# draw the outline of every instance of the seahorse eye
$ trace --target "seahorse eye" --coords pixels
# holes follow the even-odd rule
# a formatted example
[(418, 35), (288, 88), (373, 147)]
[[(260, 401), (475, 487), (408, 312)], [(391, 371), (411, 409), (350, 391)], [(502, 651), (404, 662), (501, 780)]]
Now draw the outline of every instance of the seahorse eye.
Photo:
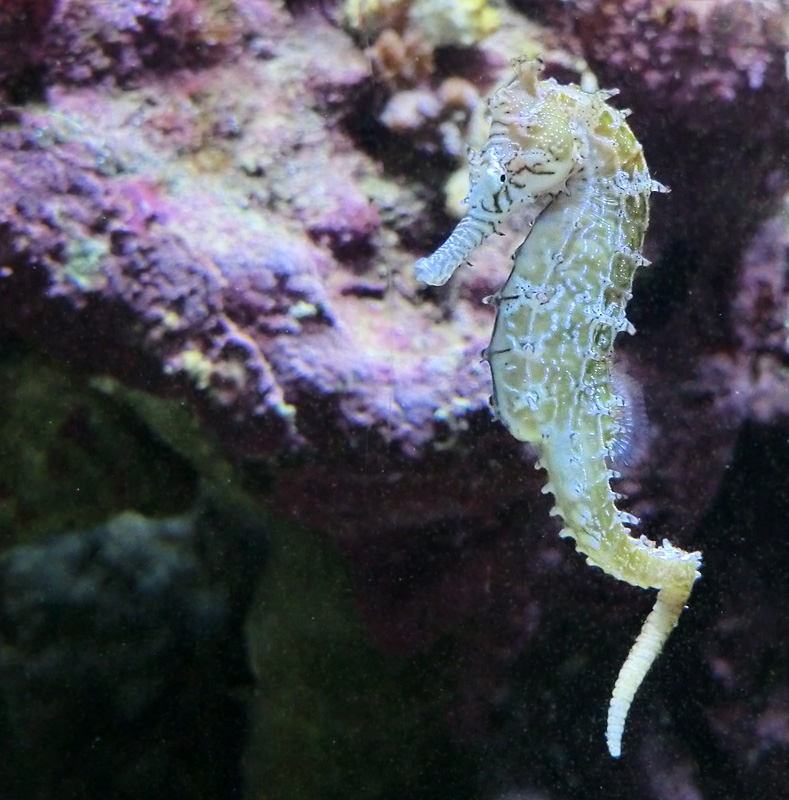
[(482, 175), (484, 189), (487, 193), (494, 194), (498, 193), (503, 185), (507, 183), (508, 179), (508, 174), (506, 168), (495, 158)]

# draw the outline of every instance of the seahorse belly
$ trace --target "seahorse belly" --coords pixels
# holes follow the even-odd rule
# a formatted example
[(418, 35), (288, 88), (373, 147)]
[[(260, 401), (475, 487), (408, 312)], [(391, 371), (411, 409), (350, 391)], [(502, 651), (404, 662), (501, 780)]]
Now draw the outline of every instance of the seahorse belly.
[(625, 115), (607, 104), (609, 93), (583, 93), (578, 87), (537, 80), (539, 62), (519, 63), (516, 78), (490, 98), (491, 136), (484, 150), (473, 159), (469, 213), (443, 246), (416, 265), (419, 279), (443, 284), (464, 259), (510, 214), (521, 207), (537, 215), (530, 233), (515, 254), (512, 272), (503, 287), (492, 299), (498, 310), (491, 343), (485, 354), (492, 370), (494, 411), (515, 437), (536, 446), (541, 454), (537, 465), (548, 472), (546, 491), (555, 495), (554, 513), (564, 520), (563, 536), (571, 536), (592, 565), (636, 586), (659, 589), (657, 600), (618, 676), (610, 702), (606, 735), (611, 756), (619, 757), (625, 720), (633, 697), (677, 621), (699, 574), (700, 555), (629, 535), (636, 518), (618, 509), (609, 481), (617, 476), (610, 466), (623, 434), (619, 413), (625, 400), (612, 389), (611, 368), (614, 340), (620, 331), (635, 332), (624, 314), (636, 269), (645, 262), (641, 255), (647, 224), (650, 193), (664, 188), (651, 181), (641, 148), (625, 120)]

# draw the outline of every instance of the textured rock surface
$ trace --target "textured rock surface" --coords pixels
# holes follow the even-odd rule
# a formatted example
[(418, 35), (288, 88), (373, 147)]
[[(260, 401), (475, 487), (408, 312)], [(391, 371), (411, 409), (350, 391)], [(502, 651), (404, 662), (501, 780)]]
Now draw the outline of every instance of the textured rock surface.
[[(65, 0), (10, 5), (0, 19), (0, 317), (4, 326), (61, 364), (189, 405), (234, 459), (265, 457), (269, 505), (278, 515), (330, 533), (352, 566), (367, 627), (392, 659), (422, 655), (444, 674), (447, 735), (473, 756), (476, 778), (458, 766), (452, 797), (495, 796), (688, 798), (768, 796), (786, 769), (789, 685), (778, 666), (786, 661), (779, 624), (786, 501), (781, 476), (787, 463), (786, 218), (776, 203), (784, 191), (786, 146), (785, 5), (777, 0), (526, 2), (502, 10), (503, 28), (471, 49), (445, 48), (386, 29), (367, 51), (339, 28), (339, 10), (255, 0)], [(493, 316), (480, 300), (500, 286), (517, 233), (489, 245), (450, 288), (424, 291), (411, 278), (412, 261), (438, 244), (451, 226), (443, 193), (480, 116), (478, 104), (517, 53), (543, 50), (551, 73), (564, 80), (590, 79), (587, 63), (605, 86), (619, 86), (654, 175), (673, 189), (655, 200), (647, 253), (655, 265), (638, 282), (629, 312), (639, 333), (619, 343), (625, 369), (642, 385), (649, 424), (621, 486), (649, 536), (704, 550), (706, 567), (689, 612), (635, 706), (621, 765), (606, 761), (601, 731), (610, 683), (651, 598), (592, 572), (559, 540), (530, 457), (488, 416), (488, 371), (478, 362)], [(8, 505), (22, 490), (9, 479), (1, 487), (5, 519), (23, 522), (25, 504)], [(362, 781), (349, 760), (346, 794)], [(5, 448), (13, 463), (24, 448)]]

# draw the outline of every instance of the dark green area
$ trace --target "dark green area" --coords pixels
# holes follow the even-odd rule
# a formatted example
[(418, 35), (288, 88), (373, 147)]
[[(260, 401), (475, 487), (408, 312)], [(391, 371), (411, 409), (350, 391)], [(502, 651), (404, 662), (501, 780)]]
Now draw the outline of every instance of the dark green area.
[[(245, 753), (249, 800), (291, 798), (309, 800), (471, 797), (474, 767), (461, 761), (445, 729), (446, 709), (452, 701), (452, 687), (445, 685), (451, 643), (411, 659), (386, 655), (373, 648), (357, 609), (353, 576), (325, 533), (305, 531), (265, 513), (265, 499), (273, 480), (287, 480), (286, 470), (270, 462), (231, 464), (211, 435), (202, 428), (184, 404), (128, 390), (112, 378), (84, 376), (8, 335), (0, 336), (0, 529), (4, 550), (10, 555), (29, 542), (55, 542), (51, 535), (97, 528), (123, 511), (133, 511), (155, 520), (191, 512), (210, 494), (213, 503), (228, 510), (240, 506), (257, 515), (269, 538), (267, 564), (246, 626), (256, 684), (249, 709), (252, 734)], [(101, 665), (100, 641), (93, 656), (90, 652), (91, 633), (85, 628), (85, 658)], [(225, 745), (244, 736), (243, 725), (219, 732)], [(133, 674), (117, 675), (119, 682), (139, 680)], [(224, 576), (231, 597), (234, 577)], [(224, 548), (237, 546), (230, 534)], [(14, 737), (13, 729), (0, 735)]]
[(249, 750), (249, 800), (346, 800), (428, 799), (469, 797), (470, 766), (463, 767), (456, 749), (449, 744), (445, 724), (447, 707), (454, 693), (442, 680), (450, 653), (439, 646), (430, 653), (408, 658), (385, 656), (366, 643), (366, 633), (356, 608), (353, 583), (344, 562), (324, 538), (301, 531), (275, 531), (269, 575), (261, 586), (258, 602), (248, 621), (253, 668), (259, 680), (254, 704), (256, 725)]
[[(170, 516), (193, 508), (199, 478), (195, 467), (169, 445), (141, 419), (128, 400), (109, 390), (110, 384), (91, 383), (14, 340), (5, 339), (0, 346), (0, 530), (6, 544), (34, 539), (41, 532), (84, 528), (101, 523), (116, 512), (132, 509), (149, 516)], [(163, 409), (174, 406), (160, 403)]]

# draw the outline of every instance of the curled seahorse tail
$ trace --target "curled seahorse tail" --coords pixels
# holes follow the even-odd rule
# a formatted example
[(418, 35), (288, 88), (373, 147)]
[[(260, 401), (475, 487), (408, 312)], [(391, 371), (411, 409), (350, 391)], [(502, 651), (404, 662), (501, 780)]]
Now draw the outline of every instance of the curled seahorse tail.
[(655, 659), (662, 649), (669, 635), (678, 622), (679, 617), (687, 602), (690, 594), (690, 587), (680, 589), (672, 586), (661, 589), (658, 593), (656, 603), (647, 618), (618, 675), (609, 706), (606, 736), (610, 755), (616, 758), (621, 755), (621, 741), (628, 712), (634, 697)]

